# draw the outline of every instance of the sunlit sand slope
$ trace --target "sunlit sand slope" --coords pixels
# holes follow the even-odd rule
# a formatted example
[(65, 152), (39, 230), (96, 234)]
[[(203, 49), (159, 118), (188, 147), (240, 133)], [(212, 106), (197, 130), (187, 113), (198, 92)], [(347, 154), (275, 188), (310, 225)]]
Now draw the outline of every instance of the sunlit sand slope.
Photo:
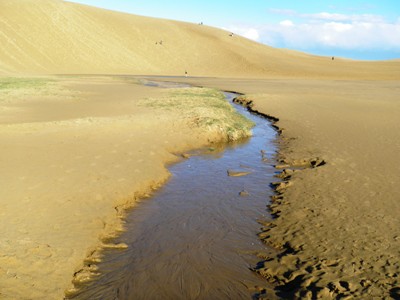
[(236, 35), (231, 36), (229, 32), (202, 25), (144, 17), (105, 10), (57, 0), (1, 0), (0, 5), (1, 16), (0, 25), (0, 73), (46, 74), (51, 73), (115, 73), (181, 75), (187, 71), (189, 75), (228, 76), (233, 77), (292, 76), (333, 77), (360, 77), (367, 78), (382, 74), (387, 78), (400, 77), (399, 62), (390, 62), (370, 63), (336, 59), (332, 61), (330, 57), (318, 57), (292, 51), (275, 49), (249, 40)]

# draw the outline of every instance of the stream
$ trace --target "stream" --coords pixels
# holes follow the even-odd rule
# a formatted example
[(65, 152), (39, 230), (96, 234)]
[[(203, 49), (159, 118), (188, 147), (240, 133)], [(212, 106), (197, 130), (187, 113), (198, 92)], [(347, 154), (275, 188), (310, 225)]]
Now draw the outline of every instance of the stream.
[[(191, 157), (168, 168), (172, 175), (167, 184), (154, 193), (151, 198), (143, 200), (129, 212), (126, 222), (126, 231), (115, 241), (126, 243), (129, 247), (123, 250), (105, 250), (105, 258), (99, 265), (102, 275), (80, 292), (74, 299), (257, 299), (268, 282), (250, 270), (260, 260), (255, 254), (267, 248), (256, 236), (261, 226), (257, 221), (271, 219), (266, 207), (273, 192), (269, 186), (275, 174), (274, 159), (277, 148), (275, 142), (276, 132), (265, 118), (249, 113), (244, 107), (233, 104), (239, 112), (252, 120), (256, 125), (253, 129), (253, 136), (245, 141), (224, 145), (223, 149), (213, 148), (199, 150), (191, 152)], [(241, 170), (251, 173), (241, 177), (228, 176), (227, 170)], [(237, 94), (225, 93), (227, 101), (231, 102)]]

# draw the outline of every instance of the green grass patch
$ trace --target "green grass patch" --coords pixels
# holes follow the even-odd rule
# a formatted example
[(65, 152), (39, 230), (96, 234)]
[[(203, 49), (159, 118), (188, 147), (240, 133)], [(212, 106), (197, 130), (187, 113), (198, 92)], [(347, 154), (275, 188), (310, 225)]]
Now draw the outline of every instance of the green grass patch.
[(1, 78), (0, 76), (0, 90), (5, 90), (26, 89), (39, 89), (44, 87), (53, 81), (43, 78), (23, 78), (9, 77)]
[(177, 112), (180, 118), (186, 119), (190, 125), (221, 134), (226, 140), (236, 140), (251, 135), (251, 129), (254, 125), (252, 122), (240, 114), (227, 102), (223, 93), (215, 89), (203, 88), (180, 88), (178, 89), (170, 89), (167, 97), (145, 99), (140, 102), (140, 105), (158, 109)]

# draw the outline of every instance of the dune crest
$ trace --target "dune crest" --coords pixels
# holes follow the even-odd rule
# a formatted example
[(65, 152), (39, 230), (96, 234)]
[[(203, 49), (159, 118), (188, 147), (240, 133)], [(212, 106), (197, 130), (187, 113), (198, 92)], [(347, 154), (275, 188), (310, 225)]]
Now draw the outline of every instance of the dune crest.
[(311, 56), (300, 52), (277, 49), (251, 41), (237, 35), (231, 36), (229, 32), (207, 26), (140, 16), (106, 10), (58, 0), (21, 0), (17, 1), (0, 1), (1, 16), (0, 23), (0, 73), (41, 74), (79, 73), (104, 74), (104, 73), (183, 75), (187, 72), (194, 76), (265, 77), (277, 76), (348, 77), (357, 77), (370, 78), (378, 73), (388, 79), (400, 76), (398, 63), (390, 62), (361, 62), (337, 59), (333, 63), (330, 57)]

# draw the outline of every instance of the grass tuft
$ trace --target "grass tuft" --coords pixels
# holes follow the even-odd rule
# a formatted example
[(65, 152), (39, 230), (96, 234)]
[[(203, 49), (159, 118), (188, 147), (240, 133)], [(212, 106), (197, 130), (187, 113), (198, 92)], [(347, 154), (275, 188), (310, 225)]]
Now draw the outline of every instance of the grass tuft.
[(251, 135), (251, 128), (255, 125), (249, 120), (236, 111), (226, 100), (224, 94), (218, 90), (207, 88), (180, 88), (178, 89), (170, 89), (169, 94), (165, 97), (155, 99), (152, 98), (141, 101), (140, 105), (151, 107), (155, 109), (171, 110), (179, 112), (179, 117), (187, 120), (190, 126), (198, 127), (205, 130), (220, 134), (225, 140), (232, 141), (240, 139)]

